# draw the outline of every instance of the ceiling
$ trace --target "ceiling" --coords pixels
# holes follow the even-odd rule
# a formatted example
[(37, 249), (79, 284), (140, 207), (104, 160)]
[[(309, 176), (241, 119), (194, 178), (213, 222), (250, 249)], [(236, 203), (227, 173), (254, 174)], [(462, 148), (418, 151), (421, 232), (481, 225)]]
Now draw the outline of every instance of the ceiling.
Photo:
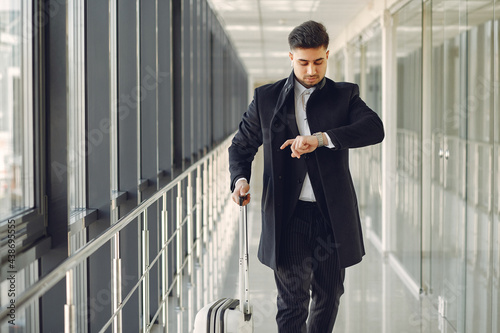
[(322, 23), (326, 26), (330, 36), (330, 40), (334, 39), (342, 30), (371, 0), (221, 0), (210, 0), (212, 8), (216, 11), (246, 67), (248, 73), (254, 82), (260, 83), (278, 80), (289, 75), (291, 69), (288, 54), (289, 50), (287, 40), (288, 35), (293, 28), (303, 22), (311, 19)]

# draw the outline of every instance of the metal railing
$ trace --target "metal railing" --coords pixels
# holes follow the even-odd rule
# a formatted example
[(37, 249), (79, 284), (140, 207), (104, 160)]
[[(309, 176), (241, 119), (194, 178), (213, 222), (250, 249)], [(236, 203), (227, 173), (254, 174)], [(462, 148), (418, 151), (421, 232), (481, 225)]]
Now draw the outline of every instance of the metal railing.
[[(95, 238), (88, 242), (51, 271), (17, 297), (15, 301), (17, 312), (44, 295), (60, 281), (66, 278), (66, 300), (64, 322), (64, 333), (86, 332), (88, 327), (78, 327), (74, 308), (79, 300), (74, 296), (75, 268), (110, 241), (112, 250), (119, 254), (120, 240), (120, 231), (134, 222), (140, 223), (142, 233), (138, 254), (140, 263), (139, 278), (129, 292), (122, 299), (121, 268), (121, 259), (118, 255), (111, 258), (112, 297), (110, 318), (99, 331), (122, 332), (122, 310), (135, 292), (139, 293), (141, 300), (138, 315), (142, 332), (150, 332), (155, 322), (159, 323), (163, 332), (169, 332), (169, 317), (168, 300), (174, 294), (177, 312), (181, 312), (187, 309), (189, 313), (189, 322), (193, 323), (195, 311), (209, 301), (217, 297), (218, 289), (226, 273), (226, 263), (235, 239), (237, 230), (237, 206), (231, 202), (228, 186), (229, 177), (227, 149), (230, 143), (230, 137), (211, 152), (191, 166), (179, 176), (144, 201)], [(153, 222), (148, 218), (148, 209), (156, 204), (161, 213), (156, 221), (161, 242), (158, 253), (149, 253), (150, 245), (149, 225)], [(198, 287), (205, 292), (198, 292), (196, 303), (190, 296), (186, 307), (183, 285), (187, 284), (189, 289), (195, 285), (197, 271), (204, 270), (205, 277)], [(158, 264), (160, 289), (150, 287), (149, 282), (150, 270)], [(157, 294), (159, 302), (155, 313), (151, 313), (150, 295), (153, 290)], [(0, 310), (0, 325), (8, 321), (9, 309), (4, 305)], [(177, 331), (182, 332), (182, 323), (179, 322)], [(174, 217), (174, 223), (169, 223), (168, 217)], [(169, 231), (169, 225), (174, 225), (173, 229)], [(183, 320), (181, 315), (177, 320)]]

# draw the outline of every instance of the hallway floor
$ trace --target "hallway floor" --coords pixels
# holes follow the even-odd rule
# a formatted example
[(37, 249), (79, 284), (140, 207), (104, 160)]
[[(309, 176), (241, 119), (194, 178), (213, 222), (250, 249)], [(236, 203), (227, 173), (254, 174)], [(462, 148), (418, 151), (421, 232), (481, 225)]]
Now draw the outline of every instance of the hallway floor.
[[(426, 304), (426, 298), (418, 297), (410, 292), (387, 259), (377, 249), (372, 241), (367, 237), (365, 244), (367, 254), (361, 263), (346, 269), (345, 292), (341, 299), (339, 312), (333, 333), (420, 333), (453, 332), (446, 323), (438, 320), (437, 312), (432, 304)], [(260, 221), (260, 197), (261, 187), (259, 183), (261, 176), (260, 163), (255, 163), (254, 175), (251, 186), (252, 200), (248, 213), (249, 225), (250, 277), (250, 295), (253, 308), (255, 333), (278, 333), (275, 321), (276, 311), (276, 289), (272, 270), (260, 263), (257, 258), (257, 252), (261, 228)], [(225, 278), (225, 282), (219, 291), (219, 297), (237, 297), (238, 269), (238, 249), (235, 241), (232, 252), (233, 256), (228, 258), (228, 273)], [(169, 305), (171, 317), (178, 319), (169, 321), (169, 332), (176, 332), (183, 333), (191, 331), (195, 313), (192, 309), (186, 309), (182, 311), (175, 310), (175, 305)], [(196, 288), (186, 288), (185, 293), (190, 293), (189, 297), (197, 294)], [(179, 326), (173, 322), (179, 320), (184, 322)], [(256, 158), (257, 162), (262, 158), (259, 153)], [(365, 237), (370, 234), (365, 228)], [(155, 327), (154, 332), (160, 332)]]
[[(407, 288), (386, 260), (368, 238), (365, 243), (367, 253), (360, 264), (346, 269), (345, 292), (341, 299), (340, 307), (333, 333), (390, 333), (409, 333), (420, 332), (425, 323), (421, 318), (421, 303)], [(262, 168), (262, 155), (258, 154), (255, 160), (251, 187), (252, 203), (249, 207), (250, 269), (250, 279), (251, 301), (254, 305), (255, 332), (276, 333), (277, 329), (275, 321), (276, 311), (276, 289), (272, 270), (261, 264), (256, 257), (261, 229), (260, 222), (260, 205), (262, 186), (261, 182)], [(365, 237), (370, 233), (365, 232)]]

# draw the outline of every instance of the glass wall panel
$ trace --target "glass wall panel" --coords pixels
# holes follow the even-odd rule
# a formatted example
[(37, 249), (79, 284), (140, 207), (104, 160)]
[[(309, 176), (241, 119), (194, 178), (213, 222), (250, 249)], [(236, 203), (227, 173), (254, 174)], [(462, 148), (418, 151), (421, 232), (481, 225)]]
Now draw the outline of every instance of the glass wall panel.
[[(364, 47), (365, 53), (365, 79), (363, 93), (363, 97), (366, 103), (376, 112), (381, 116), (382, 106), (382, 77), (381, 73), (382, 61), (382, 45), (381, 28), (378, 26), (363, 35), (367, 41)], [(366, 201), (364, 205), (364, 213), (367, 224), (380, 239), (382, 238), (381, 191), (382, 184), (381, 182), (382, 172), (381, 165), (382, 145), (375, 145), (366, 148), (367, 154), (367, 159), (366, 164), (370, 172), (366, 173), (367, 190)]]
[(494, 93), (493, 89), (494, 75), (493, 49), (494, 23), (493, 9), (494, 1), (482, 2), (480, 6), (475, 3), (469, 3), (468, 10), (468, 59), (467, 130), (468, 141), (467, 146), (467, 221), (466, 284), (466, 331), (485, 332), (491, 332), (492, 314), (491, 310), (492, 294), (492, 281), (490, 271), (492, 262), (491, 251), (493, 244), (493, 214), (492, 205), (493, 191), (492, 187), (493, 181), (494, 106)]
[[(363, 220), (366, 224), (367, 231), (372, 232), (380, 239), (382, 238), (381, 207), (381, 149), (382, 145), (376, 145), (350, 151), (350, 167), (357, 192), (361, 215)], [(360, 95), (371, 109), (380, 114), (381, 112), (381, 87), (382, 83), (381, 68), (382, 60), (381, 47), (382, 46), (380, 25), (373, 26), (375, 27), (370, 27), (359, 36), (356, 41), (349, 44), (350, 64), (354, 81), (360, 88)]]
[[(431, 327), (425, 327), (425, 332), (500, 332), (500, 89), (500, 5), (498, 0), (475, 1), (465, 0), (431, 0), (426, 5), (430, 19), (425, 42), (431, 48), (422, 53), (422, 26), (421, 2), (411, 1), (394, 16), (397, 64), (397, 137), (397, 164), (395, 205), (397, 216), (395, 225), (390, 225), (390, 250), (408, 274), (418, 283), (420, 279), (421, 261), (430, 258), (429, 273), (426, 277), (425, 286), (429, 285), (430, 312), (422, 313)], [(377, 50), (381, 44), (376, 37), (367, 38), (365, 33), (360, 36), (366, 44), (357, 39), (348, 43), (343, 50), (332, 56), (335, 79), (353, 80), (362, 86), (361, 93), (366, 102), (377, 111), (379, 103), (377, 92), (371, 87), (378, 87), (379, 60), (371, 64), (372, 49)], [(374, 161), (376, 154), (367, 157), (360, 149), (352, 152), (351, 167), (358, 191), (362, 215), (366, 221), (370, 220), (371, 230), (378, 234), (376, 222), (377, 211), (370, 212), (370, 203), (377, 207), (377, 184)], [(429, 108), (429, 117), (422, 124), (422, 86), (429, 94), (425, 100)], [(429, 80), (422, 82), (422, 54), (429, 58)], [(422, 223), (426, 223), (429, 239), (425, 243), (425, 253), (421, 247)], [(421, 178), (422, 157), (429, 157), (429, 165), (425, 165), (426, 179)], [(426, 185), (430, 195), (422, 197), (421, 186)], [(425, 219), (422, 221), (422, 199), (426, 204)], [(422, 142), (422, 131), (426, 136)]]
[(396, 218), (393, 225), (389, 226), (390, 234), (390, 249), (416, 284), (420, 285), (421, 265), (420, 255), (421, 243), (421, 158), (420, 150), (422, 109), (421, 105), (422, 93), (421, 79), (422, 63), (422, 6), (420, 1), (412, 1), (394, 15), (394, 23), (396, 28), (397, 86), (397, 141), (396, 145), (397, 153), (396, 196), (395, 200), (396, 210)]
[[(68, 66), (67, 78), (68, 82), (67, 91), (68, 111), (68, 154), (67, 158), (68, 176), (69, 230), (68, 236), (69, 254), (74, 253), (87, 242), (87, 230), (78, 230), (79, 225), (86, 214), (87, 202), (87, 171), (88, 156), (93, 148), (90, 141), (85, 140), (88, 136), (86, 120), (88, 115), (87, 110), (86, 91), (86, 59), (85, 30), (81, 28), (85, 25), (85, 3), (76, 1), (68, 1), (67, 16), (68, 42), (67, 46)], [(87, 306), (87, 264), (81, 263), (74, 268), (72, 278), (73, 286), (67, 289), (72, 291), (71, 297), (75, 301), (75, 313), (84, 313)], [(87, 317), (79, 315), (75, 320), (81, 328), (87, 325)]]
[(442, 258), (439, 238), (442, 236), (442, 228), (443, 212), (442, 208), (443, 190), (442, 170), (443, 166), (443, 150), (442, 146), (443, 138), (443, 119), (444, 109), (443, 105), (444, 83), (443, 85), (444, 77), (442, 68), (444, 61), (444, 20), (443, 1), (437, 0), (432, 2), (432, 47), (431, 82), (428, 83), (432, 85), (430, 90), (432, 93), (430, 97), (431, 101), (431, 149), (431, 196), (426, 200), (430, 200), (431, 210), (431, 221), (427, 222), (431, 224), (431, 240), (430, 293), (434, 304), (437, 309), (437, 301), (439, 293), (443, 288), (443, 271), (440, 267)]
[(193, 149), (194, 145), (193, 141), (192, 124), (194, 119), (193, 110), (192, 69), (193, 52), (192, 45), (192, 17), (193, 5), (191, 1), (183, 1), (182, 14), (182, 28), (181, 30), (182, 38), (182, 115), (182, 146), (183, 151), (182, 155), (183, 171), (193, 160)]
[(68, 82), (67, 95), (68, 107), (72, 112), (68, 112), (68, 155), (67, 159), (68, 171), (68, 193), (70, 210), (70, 214), (76, 214), (78, 210), (83, 210), (87, 207), (86, 196), (86, 156), (90, 147), (87, 146), (86, 137), (86, 125), (85, 70), (85, 32), (82, 28), (85, 24), (85, 4), (71, 0), (68, 4), (67, 14), (68, 18), (68, 43), (67, 47), (68, 59), (68, 66), (71, 70), (68, 71)]
[(34, 178), (33, 174), (34, 166), (33, 154), (34, 144), (33, 131), (32, 82), (32, 38), (23, 38), (23, 36), (32, 36), (31, 32), (26, 31), (32, 18), (31, 1), (21, 1), (7, 0), (0, 5), (0, 152), (0, 221), (3, 221), (34, 206)]
[[(356, 190), (360, 213), (363, 219), (364, 205), (366, 201), (366, 174), (367, 172), (366, 167), (365, 149), (354, 149), (350, 151), (350, 168)], [(362, 62), (364, 58), (364, 50), (359, 38), (355, 36), (354, 40), (347, 44), (347, 76), (345, 80), (358, 84), (360, 91), (360, 96), (363, 97), (364, 90), (362, 84), (364, 72), (362, 70)]]
[[(13, 281), (7, 278), (0, 283), (0, 299), (2, 300), (1, 305), (6, 307), (10, 305), (9, 302), (15, 299), (12, 295), (14, 290), (15, 296), (17, 296), (26, 290), (38, 280), (38, 261), (34, 261), (24, 268), (19, 270), (14, 274), (15, 278)], [(0, 325), (0, 332), (23, 332), (36, 333), (40, 332), (39, 315), (39, 302), (35, 301), (30, 301), (25, 308), (19, 309), (15, 308), (13, 317), (8, 317), (8, 321)], [(12, 286), (14, 284), (14, 289)]]
[(332, 68), (332, 72), (333, 74), (329, 77), (333, 80), (339, 82), (341, 82), (345, 80), (345, 59), (343, 51), (341, 50), (333, 55), (332, 60), (333, 62), (330, 68)]
[(366, 72), (366, 88), (364, 94), (364, 98), (368, 105), (370, 105), (374, 111), (380, 114), (382, 109), (382, 96), (381, 92), (382, 84), (382, 77), (381, 73), (382, 63), (382, 39), (380, 26), (376, 25), (371, 31), (364, 34), (363, 37), (366, 41), (365, 48), (366, 55), (365, 53), (366, 64), (365, 68)]
[(440, 316), (439, 327), (452, 331), (463, 331), (464, 315), (464, 294), (465, 218), (465, 198), (467, 102), (467, 71), (466, 6), (465, 1), (452, 2), (436, 0), (432, 3), (433, 29), (432, 71), (431, 121), (432, 145), (432, 173), (430, 206), (431, 212), (431, 298)]
[(491, 269), (493, 282), (492, 283), (492, 332), (500, 332), (500, 110), (500, 18), (500, 1), (496, 0), (494, 14), (495, 20), (493, 26), (493, 75), (494, 113), (492, 121), (494, 125), (494, 141), (493, 148), (494, 152), (493, 161), (494, 170), (493, 183), (493, 230), (492, 234), (493, 238), (492, 243), (492, 267)]
[[(364, 80), (363, 76), (364, 72), (363, 70), (365, 57), (364, 50), (364, 46), (360, 39), (356, 38), (356, 40), (348, 44), (348, 55), (349, 53), (348, 61), (350, 73), (350, 77), (348, 79), (357, 84), (362, 88)], [(363, 95), (363, 89), (361, 89), (360, 94)]]
[[(32, 209), (36, 206), (40, 206), (40, 196), (45, 176), (40, 168), (36, 169), (35, 151), (38, 159), (40, 152), (39, 145), (42, 137), (38, 126), (41, 118), (39, 106), (35, 98), (35, 91), (39, 88), (37, 71), (38, 65), (33, 62), (37, 59), (38, 49), (37, 31), (32, 21), (35, 12), (39, 9), (35, 2), (7, 0), (0, 3), (0, 235), (0, 261), (1, 265), (0, 282), (0, 307), (8, 307), (20, 293), (37, 281), (39, 274), (39, 258), (44, 252), (40, 245), (41, 239), (46, 233), (43, 221), (45, 211)], [(23, 308), (16, 308), (13, 316), (8, 316), (8, 322), (4, 322), (0, 327), (1, 332), (16, 330), (22, 332), (39, 332), (38, 302), (32, 301)], [(37, 182), (35, 186), (35, 171)]]

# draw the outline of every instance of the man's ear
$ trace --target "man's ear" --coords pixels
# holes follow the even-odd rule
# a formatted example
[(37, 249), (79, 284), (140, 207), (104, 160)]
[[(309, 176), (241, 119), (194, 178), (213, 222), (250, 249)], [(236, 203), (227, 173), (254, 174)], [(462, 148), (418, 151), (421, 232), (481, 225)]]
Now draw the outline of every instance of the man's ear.
[(327, 50), (326, 54), (326, 58), (328, 61), (329, 54), (329, 50)]
[(293, 54), (290, 50), (289, 55), (289, 57), (292, 62), (293, 60)]

